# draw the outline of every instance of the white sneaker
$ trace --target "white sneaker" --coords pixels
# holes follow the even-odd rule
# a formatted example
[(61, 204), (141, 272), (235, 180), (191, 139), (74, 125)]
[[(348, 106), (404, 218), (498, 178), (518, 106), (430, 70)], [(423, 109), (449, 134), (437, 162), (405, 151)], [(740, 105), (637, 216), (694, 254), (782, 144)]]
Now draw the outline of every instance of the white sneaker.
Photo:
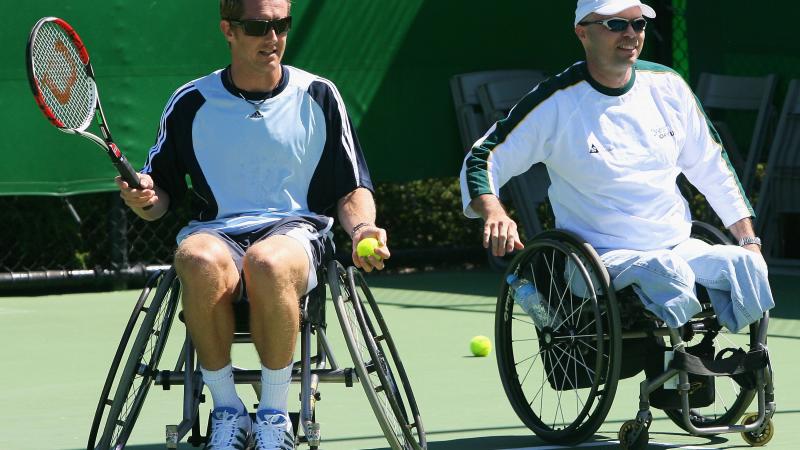
[(291, 421), (286, 413), (279, 411), (266, 409), (258, 411), (256, 415), (256, 420), (254, 433), (256, 450), (295, 450), (295, 440)]
[(203, 450), (245, 450), (251, 438), (252, 422), (249, 415), (245, 414), (241, 416), (235, 408), (222, 407), (213, 409), (211, 416), (211, 432), (208, 442)]

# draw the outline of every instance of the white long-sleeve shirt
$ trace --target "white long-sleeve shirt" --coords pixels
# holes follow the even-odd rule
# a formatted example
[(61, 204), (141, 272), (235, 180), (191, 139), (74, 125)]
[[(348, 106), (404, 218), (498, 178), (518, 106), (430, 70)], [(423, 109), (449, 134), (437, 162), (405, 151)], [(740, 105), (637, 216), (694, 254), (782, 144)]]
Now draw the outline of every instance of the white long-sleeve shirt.
[(548, 192), (558, 227), (575, 232), (599, 249), (651, 250), (671, 247), (689, 238), (691, 226), (690, 208), (677, 187), (676, 178), (681, 172), (703, 193), (726, 226), (754, 214), (716, 133), (690, 88), (679, 75), (667, 67), (639, 60), (634, 66), (630, 82), (622, 88), (612, 89), (600, 85), (590, 77), (584, 61), (577, 63), (562, 73), (541, 83), (515, 106), (506, 118), (493, 125), (466, 156), (461, 173), (462, 203), (467, 217), (478, 217), (469, 205), (472, 199), (483, 194), (498, 195), (500, 187), (538, 162), (546, 164), (551, 181)]

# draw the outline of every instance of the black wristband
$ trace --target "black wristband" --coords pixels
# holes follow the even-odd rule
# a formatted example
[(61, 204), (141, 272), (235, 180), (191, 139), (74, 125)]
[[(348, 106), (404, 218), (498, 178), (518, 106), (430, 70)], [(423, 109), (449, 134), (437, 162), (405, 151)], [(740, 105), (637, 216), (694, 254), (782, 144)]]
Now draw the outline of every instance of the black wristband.
[(371, 226), (371, 224), (366, 222), (363, 222), (359, 223), (352, 228), (351, 235), (351, 239), (355, 234), (356, 232), (362, 228), (367, 226)]

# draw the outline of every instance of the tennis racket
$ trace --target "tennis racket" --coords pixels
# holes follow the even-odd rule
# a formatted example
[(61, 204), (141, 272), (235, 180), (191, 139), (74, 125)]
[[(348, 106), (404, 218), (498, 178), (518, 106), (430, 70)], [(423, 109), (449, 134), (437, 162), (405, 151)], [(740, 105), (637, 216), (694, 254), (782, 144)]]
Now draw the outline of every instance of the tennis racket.
[[(141, 188), (138, 176), (136, 172), (114, 142), (106, 122), (96, 85), (94, 73), (87, 50), (77, 32), (64, 20), (56, 17), (44, 17), (33, 26), (27, 45), (27, 68), (30, 85), (37, 104), (51, 124), (64, 132), (81, 136), (90, 140), (105, 150), (124, 181), (132, 188)], [(87, 131), (94, 117), (101, 132), (102, 138)]]

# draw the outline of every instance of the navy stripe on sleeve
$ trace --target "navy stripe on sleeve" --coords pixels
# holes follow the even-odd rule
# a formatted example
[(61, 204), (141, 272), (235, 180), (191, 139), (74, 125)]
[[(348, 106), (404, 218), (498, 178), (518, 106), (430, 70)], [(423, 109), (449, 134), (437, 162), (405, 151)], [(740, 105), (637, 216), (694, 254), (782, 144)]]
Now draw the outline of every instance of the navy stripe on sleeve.
[(309, 84), (308, 93), (321, 108), (325, 117), (326, 139), (322, 155), (310, 183), (308, 197), (309, 208), (316, 213), (325, 214), (335, 208), (337, 201), (357, 188), (362, 187), (374, 190), (361, 147), (345, 108), (344, 102), (335, 87), (330, 81), (321, 78)]

